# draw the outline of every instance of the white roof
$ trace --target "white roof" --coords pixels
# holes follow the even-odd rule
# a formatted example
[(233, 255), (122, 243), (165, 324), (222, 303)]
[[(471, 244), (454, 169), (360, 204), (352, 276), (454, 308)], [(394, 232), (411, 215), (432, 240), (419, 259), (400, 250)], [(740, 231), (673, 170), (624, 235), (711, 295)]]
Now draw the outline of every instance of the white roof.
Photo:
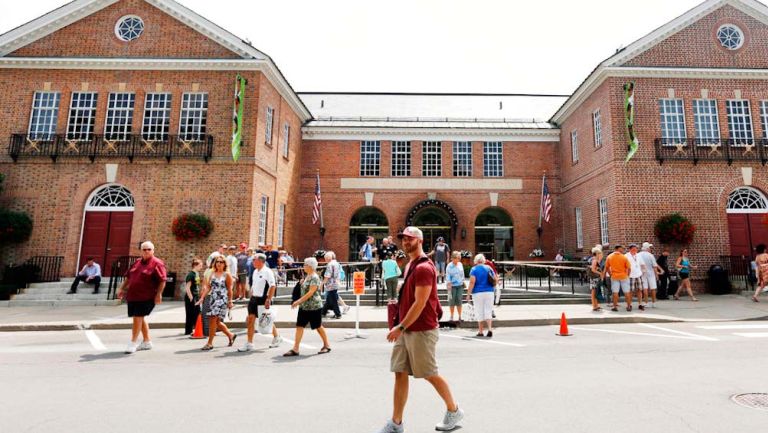
[(548, 127), (547, 121), (566, 100), (569, 96), (557, 95), (468, 94), (430, 94), (358, 93), (299, 93), (298, 94), (308, 108), (316, 121), (397, 122), (419, 123), (426, 122), (446, 123), (451, 122), (535, 124), (528, 127)]

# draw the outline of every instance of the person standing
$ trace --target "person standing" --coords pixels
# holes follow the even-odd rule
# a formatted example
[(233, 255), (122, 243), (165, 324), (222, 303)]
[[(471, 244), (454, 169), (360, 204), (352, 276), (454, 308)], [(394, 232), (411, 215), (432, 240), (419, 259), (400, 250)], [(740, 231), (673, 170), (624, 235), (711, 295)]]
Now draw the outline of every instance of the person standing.
[[(368, 236), (365, 242), (359, 251), (360, 260), (364, 262), (374, 262), (374, 259), (376, 256), (377, 249), (375, 245), (375, 240), (372, 236)], [(374, 274), (373, 269), (375, 265), (372, 264), (367, 266), (365, 270), (366, 280), (366, 285), (370, 285), (372, 282)]]
[(657, 259), (657, 264), (661, 270), (659, 275), (658, 294), (658, 298), (664, 300), (669, 298), (668, 290), (669, 278), (669, 265), (668, 261), (669, 255), (669, 248), (664, 248), (661, 255)]
[[(130, 355), (138, 350), (150, 350), (153, 346), (149, 332), (149, 327), (145, 317), (151, 313), (156, 305), (162, 303), (162, 293), (166, 283), (167, 272), (164, 262), (154, 256), (154, 246), (152, 242), (146, 241), (141, 244), (141, 258), (132, 265), (127, 272), (126, 277), (117, 292), (117, 297), (122, 298), (124, 294), (127, 303), (128, 315), (133, 320), (131, 340), (124, 352)], [(137, 341), (140, 332), (144, 341), (139, 345)]]
[(592, 310), (596, 312), (602, 311), (597, 296), (598, 290), (601, 290), (601, 286), (604, 280), (605, 271), (602, 265), (603, 254), (601, 245), (597, 245), (591, 250), (592, 254), (592, 257), (590, 261), (589, 275), (592, 307)]
[[(471, 269), (468, 289), (467, 302), (470, 295), (474, 305), (476, 318), (478, 323), (478, 331), (477, 336), (481, 337), (485, 336), (489, 338), (493, 336), (492, 329), (492, 325), (495, 283), (495, 274), (491, 268), (486, 264), (486, 260), (484, 254), (477, 254), (474, 259), (475, 266)], [(487, 327), (487, 335), (483, 334), (485, 324)]]
[(446, 267), (448, 259), (451, 255), (449, 246), (445, 242), (444, 237), (438, 237), (437, 242), (432, 251), (427, 255), (433, 258), (437, 269), (438, 275), (438, 282), (445, 282), (445, 275)]
[(336, 260), (334, 251), (327, 251), (324, 256), (327, 264), (324, 274), (324, 282), (323, 286), (326, 296), (325, 302), (322, 308), (322, 317), (325, 317), (328, 311), (334, 311), (334, 319), (341, 319), (342, 317), (339, 307), (339, 296), (338, 292), (341, 269), (340, 265)]
[(759, 302), (758, 297), (768, 283), (768, 255), (766, 252), (766, 244), (759, 244), (756, 248), (757, 255), (755, 258), (755, 263), (757, 267), (757, 282), (756, 289), (752, 297), (753, 302)]
[[(233, 279), (233, 295), (237, 288), (238, 279), (238, 260), (236, 254), (237, 247), (233, 245), (228, 247), (226, 258), (228, 271)], [(229, 299), (239, 300), (240, 298), (233, 297)]]
[(387, 259), (390, 254), (394, 256), (394, 255), (397, 250), (396, 246), (391, 242), (389, 237), (385, 237), (382, 241), (381, 247), (377, 248), (377, 253), (379, 257), (379, 261), (383, 262)]
[(655, 308), (655, 305), (657, 297), (657, 278), (663, 271), (658, 265), (654, 256), (651, 252), (653, 245), (645, 241), (642, 245), (640, 253), (638, 253), (638, 258), (642, 268), (643, 268), (642, 284), (643, 296), (647, 302), (650, 294), (651, 304), (650, 302), (651, 308)]
[(459, 322), (461, 322), (462, 307), (462, 303), (464, 299), (465, 277), (464, 268), (460, 261), (461, 259), (461, 253), (458, 251), (453, 251), (451, 255), (451, 261), (446, 267), (447, 282), (450, 292), (449, 302), (450, 316), (450, 320), (454, 322), (454, 309), (458, 311)]
[(265, 252), (268, 267), (276, 272), (278, 267), (279, 251), (272, 246), (271, 244), (267, 244), (265, 248)]
[(632, 311), (632, 297), (630, 289), (630, 282), (629, 278), (630, 268), (630, 263), (624, 254), (624, 247), (621, 245), (616, 245), (613, 252), (606, 259), (605, 268), (605, 272), (610, 275), (612, 297), (613, 301), (612, 312), (618, 312), (619, 292), (623, 291), (627, 305), (627, 311)]
[(200, 306), (196, 304), (199, 299), (200, 281), (200, 273), (203, 265), (202, 260), (195, 257), (192, 261), (192, 267), (190, 272), (186, 275), (185, 282), (185, 294), (184, 298), (186, 318), (185, 323), (185, 335), (189, 335), (193, 332), (197, 319), (200, 314)]
[(405, 278), (401, 291), (399, 310), (400, 322), (388, 332), (387, 339), (390, 343), (395, 343), (391, 355), (390, 370), (395, 374), (393, 408), (392, 416), (378, 433), (403, 433), (403, 414), (408, 397), (409, 385), (409, 374), (415, 378), (423, 378), (431, 384), (445, 403), (446, 412), (442, 421), (435, 426), (438, 431), (449, 431), (455, 429), (465, 415), (454, 399), (447, 381), (439, 375), (436, 357), (436, 345), (439, 339), (438, 324), (438, 313), (440, 306), (437, 294), (437, 270), (423, 251), (423, 232), (415, 227), (407, 227), (398, 236), (410, 261), (405, 270)]
[(694, 295), (692, 291), (690, 279), (690, 270), (695, 267), (691, 265), (690, 261), (688, 257), (688, 251), (685, 247), (680, 253), (675, 265), (678, 272), (680, 281), (678, 289), (674, 296), (674, 300), (679, 300), (681, 292), (685, 289), (692, 301), (697, 302), (698, 300)]
[[(254, 350), (253, 340), (255, 332), (255, 326), (259, 316), (259, 307), (263, 307), (261, 311), (270, 309), (272, 300), (276, 291), (275, 275), (266, 265), (266, 255), (260, 253), (255, 255), (253, 261), (254, 271), (251, 278), (250, 291), (250, 299), (248, 304), (247, 331), (247, 341), (243, 347), (237, 350), (241, 352), (246, 352)], [(269, 347), (274, 348), (279, 346), (283, 339), (279, 334), (276, 326), (273, 325), (272, 332), (273, 338)]]
[(390, 253), (382, 263), (382, 278), (384, 281), (387, 292), (388, 302), (396, 302), (397, 298), (397, 289), (399, 282), (399, 277), (402, 273), (394, 258), (393, 253)]
[(78, 286), (81, 281), (94, 284), (93, 294), (98, 294), (101, 280), (101, 272), (100, 265), (94, 261), (94, 257), (87, 257), (87, 262), (75, 278), (71, 286), (70, 291), (66, 294), (76, 294)]
[[(643, 269), (638, 257), (638, 248), (636, 244), (629, 244), (629, 251), (625, 255), (630, 264), (630, 292), (629, 311), (631, 311), (632, 305), (631, 300), (632, 294), (636, 293), (637, 295), (639, 310), (643, 311), (645, 309), (644, 305), (642, 281), (643, 273)], [(644, 302), (648, 302), (646, 298)]]
[(206, 260), (206, 268), (211, 268), (212, 264), (214, 258), (218, 256), (225, 256), (227, 248), (227, 244), (221, 244), (216, 251), (212, 252), (208, 257)]
[(295, 341), (292, 349), (282, 356), (287, 357), (299, 356), (299, 351), (300, 343), (303, 337), (305, 326), (310, 325), (311, 329), (317, 331), (323, 342), (323, 346), (317, 354), (324, 354), (329, 353), (331, 349), (325, 329), (322, 325), (322, 301), (319, 290), (321, 281), (316, 271), (318, 266), (318, 261), (311, 257), (304, 260), (304, 268), (305, 276), (301, 283), (301, 297), (292, 303), (291, 308), (299, 308), (297, 317)]
[(204, 286), (201, 297), (197, 304), (200, 305), (207, 296), (209, 296), (207, 312), (209, 323), (208, 342), (200, 349), (204, 351), (209, 351), (213, 349), (213, 343), (217, 330), (221, 330), (228, 337), (229, 341), (228, 346), (232, 346), (237, 337), (228, 328), (224, 323), (228, 310), (233, 308), (232, 294), (234, 279), (227, 269), (227, 263), (226, 258), (222, 256), (214, 257), (213, 263), (214, 267)]
[(555, 267), (552, 272), (552, 276), (555, 277), (559, 277), (559, 270), (557, 267), (561, 265), (561, 264), (564, 260), (564, 251), (563, 249), (559, 249), (554, 259), (555, 263), (556, 261)]
[(239, 246), (239, 250), (235, 257), (237, 261), (237, 283), (236, 300), (245, 298), (247, 290), (248, 268), (249, 268), (248, 263), (251, 259), (249, 254), (247, 252), (247, 245), (245, 242), (241, 242)]

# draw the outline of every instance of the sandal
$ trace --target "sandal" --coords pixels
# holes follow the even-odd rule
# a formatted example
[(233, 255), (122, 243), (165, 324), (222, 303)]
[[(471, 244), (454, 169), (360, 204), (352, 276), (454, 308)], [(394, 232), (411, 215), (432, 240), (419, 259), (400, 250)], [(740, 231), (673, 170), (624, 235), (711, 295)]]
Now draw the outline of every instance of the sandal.
[(237, 334), (233, 334), (232, 338), (229, 339), (229, 343), (228, 345), (229, 347), (233, 346), (234, 343), (237, 336)]
[(482, 332), (478, 332), (476, 335), (476, 337), (484, 337), (484, 334)]
[(325, 354), (331, 352), (331, 348), (326, 346), (325, 346), (317, 353), (320, 354)]
[(595, 312), (602, 311), (602, 308), (600, 307), (596, 307), (595, 309), (594, 307), (592, 311)]
[(676, 295), (673, 295), (673, 299), (677, 301), (678, 300), (680, 300), (680, 297)]
[(699, 302), (700, 301), (696, 298), (692, 298), (691, 301), (695, 302)]
[(213, 349), (213, 346), (208, 344), (206, 344), (200, 349), (203, 351), (209, 351)]
[(284, 357), (292, 357), (299, 356), (299, 353), (292, 349), (282, 355)]
[(758, 298), (756, 296), (752, 296), (752, 301), (757, 302), (759, 302)]

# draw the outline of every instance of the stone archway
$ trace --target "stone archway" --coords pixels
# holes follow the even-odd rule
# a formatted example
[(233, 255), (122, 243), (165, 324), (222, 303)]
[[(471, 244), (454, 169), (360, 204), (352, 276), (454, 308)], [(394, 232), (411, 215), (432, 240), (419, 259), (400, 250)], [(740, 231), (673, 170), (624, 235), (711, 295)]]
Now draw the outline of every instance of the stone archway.
[(102, 269), (102, 275), (110, 277), (112, 264), (120, 257), (129, 255), (135, 201), (132, 193), (122, 185), (116, 184), (107, 184), (95, 189), (86, 201), (81, 236), (81, 243), (77, 271), (81, 268), (87, 257), (93, 257)]

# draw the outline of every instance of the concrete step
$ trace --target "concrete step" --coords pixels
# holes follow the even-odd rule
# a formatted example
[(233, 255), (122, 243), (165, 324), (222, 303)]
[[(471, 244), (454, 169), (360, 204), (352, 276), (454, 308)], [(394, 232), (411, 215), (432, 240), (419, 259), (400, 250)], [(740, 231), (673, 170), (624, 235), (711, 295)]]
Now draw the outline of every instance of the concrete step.
[(8, 302), (8, 307), (55, 307), (90, 306), (115, 306), (120, 305), (120, 300), (114, 300), (65, 300), (18, 300), (14, 299)]
[[(502, 305), (546, 305), (565, 304), (569, 305), (576, 304), (590, 304), (591, 301), (587, 298), (570, 298), (566, 299), (562, 298), (530, 298), (528, 299), (510, 299), (508, 300), (502, 299)], [(275, 305), (290, 305), (291, 303), (290, 298), (276, 298), (274, 302)], [(363, 306), (375, 306), (375, 300), (361, 300), (360, 305)], [(352, 306), (356, 305), (354, 300), (344, 300), (348, 305)], [(447, 308), (447, 301), (444, 299), (440, 299), (444, 309)]]
[(65, 294), (49, 294), (27, 293), (18, 294), (13, 297), (13, 300), (48, 300), (52, 301), (71, 300), (83, 300), (87, 301), (96, 300), (107, 300), (107, 295), (104, 291), (98, 294), (93, 294), (89, 292), (84, 292), (71, 295)]
[[(21, 293), (32, 294), (47, 294), (51, 295), (60, 294), (65, 294), (69, 292), (70, 289), (68, 285), (66, 288), (59, 287), (39, 288), (33, 288), (23, 289)], [(93, 289), (93, 286), (89, 285), (81, 285), (77, 290), (77, 294), (92, 293)], [(100, 292), (106, 292), (106, 286), (102, 285), (100, 288)]]

